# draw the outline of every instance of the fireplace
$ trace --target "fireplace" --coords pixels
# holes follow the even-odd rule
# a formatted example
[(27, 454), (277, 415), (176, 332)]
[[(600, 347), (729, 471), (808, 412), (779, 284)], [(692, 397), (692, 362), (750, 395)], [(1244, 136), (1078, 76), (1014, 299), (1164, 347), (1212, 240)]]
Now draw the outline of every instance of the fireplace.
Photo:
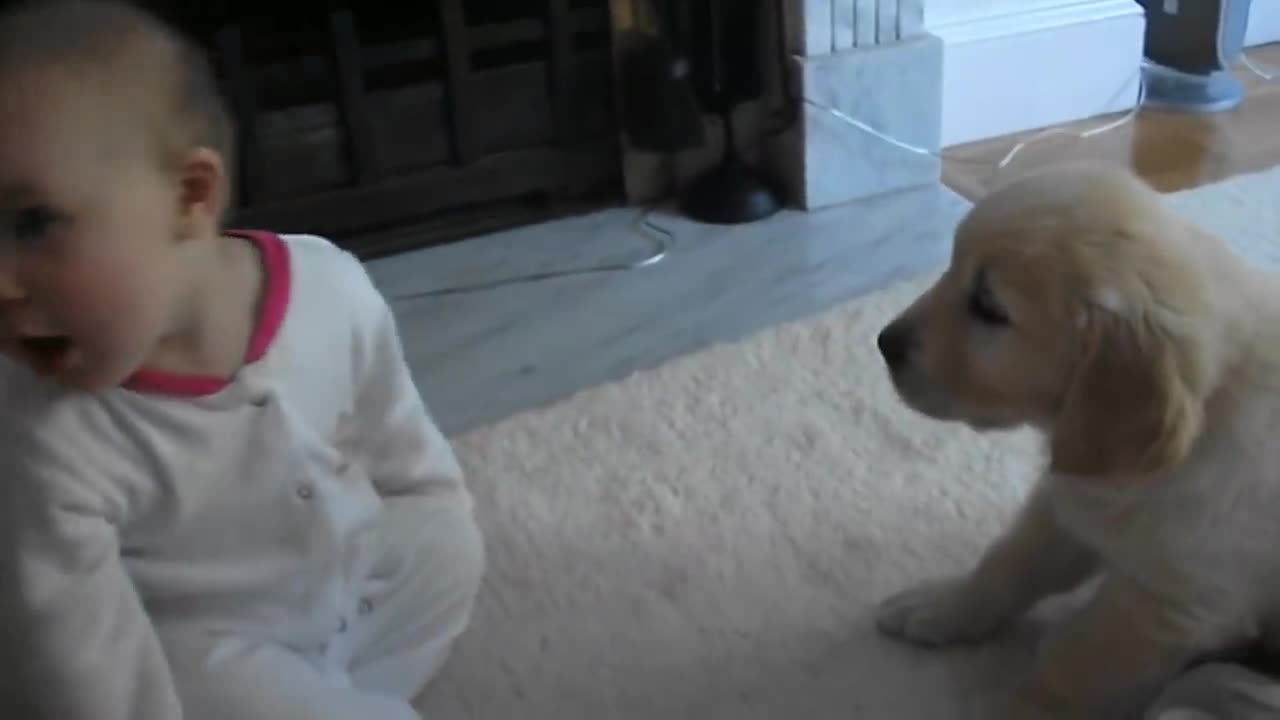
[(291, 5), (288, 14), (269, 3), (189, 3), (184, 0), (151, 0), (144, 2), (207, 47), (235, 116), (240, 138), (235, 224), (323, 234), (364, 258), (431, 245), (620, 201), (624, 195), (613, 98), (608, 0), (414, 0), (400, 4), (316, 3), (310, 12)]
[[(649, 35), (645, 7), (691, 8), (689, 0), (417, 0), (363, 5), (343, 0), (284, 8), (272, 2), (135, 0), (176, 24), (207, 49), (234, 113), (240, 138), (234, 218), (235, 225), (322, 234), (365, 259), (613, 205), (647, 203), (671, 196), (717, 162), (728, 125), (707, 107), (706, 141), (694, 147), (665, 151), (640, 146), (624, 132), (619, 110), (636, 97), (617, 72), (630, 38)], [(744, 154), (780, 179), (788, 204), (811, 210), (938, 180), (939, 159), (903, 147), (938, 149), (941, 93), (941, 42), (922, 29), (923, 0), (740, 0), (760, 14), (754, 33), (729, 33), (752, 57), (727, 67), (757, 66), (761, 93), (734, 109), (733, 122), (741, 132)], [(697, 60), (708, 46), (707, 37), (693, 37), (684, 48)], [(844, 121), (849, 116), (896, 140), (890, 143)]]

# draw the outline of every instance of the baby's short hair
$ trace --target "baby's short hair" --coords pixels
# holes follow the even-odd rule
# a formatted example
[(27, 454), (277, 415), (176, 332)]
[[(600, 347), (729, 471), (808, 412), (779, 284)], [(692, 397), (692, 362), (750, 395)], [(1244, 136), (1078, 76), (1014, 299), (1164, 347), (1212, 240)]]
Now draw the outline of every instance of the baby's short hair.
[(133, 4), (119, 0), (21, 0), (0, 11), (0, 76), (21, 66), (46, 65), (58, 66), (109, 88), (109, 92), (141, 105), (128, 111), (142, 114), (143, 127), (155, 135), (162, 162), (175, 163), (196, 147), (207, 147), (220, 154), (227, 172), (226, 196), (230, 202), (234, 175), (235, 128), (204, 48), (158, 17)]

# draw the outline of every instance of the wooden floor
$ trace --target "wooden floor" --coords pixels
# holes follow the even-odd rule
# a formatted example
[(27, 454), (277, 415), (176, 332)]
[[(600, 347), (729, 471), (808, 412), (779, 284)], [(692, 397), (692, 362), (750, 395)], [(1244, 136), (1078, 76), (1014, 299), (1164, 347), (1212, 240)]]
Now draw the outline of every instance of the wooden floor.
[[(1266, 81), (1242, 66), (1236, 70), (1249, 92), (1243, 104), (1234, 111), (1203, 116), (1142, 110), (1131, 122), (1083, 140), (1075, 134), (1123, 117), (1124, 113), (1095, 118), (1060, 126), (1067, 134), (1052, 134), (1024, 147), (1005, 168), (996, 173), (995, 166), (1019, 141), (1043, 131), (1034, 131), (949, 148), (944, 154), (943, 180), (953, 190), (971, 200), (977, 199), (994, 183), (1036, 167), (1072, 159), (1085, 159), (1127, 164), (1161, 191), (1170, 192), (1207, 184), (1239, 174), (1260, 171), (1280, 163), (1280, 80)], [(1249, 49), (1248, 58), (1267, 72), (1280, 70), (1280, 44)]]

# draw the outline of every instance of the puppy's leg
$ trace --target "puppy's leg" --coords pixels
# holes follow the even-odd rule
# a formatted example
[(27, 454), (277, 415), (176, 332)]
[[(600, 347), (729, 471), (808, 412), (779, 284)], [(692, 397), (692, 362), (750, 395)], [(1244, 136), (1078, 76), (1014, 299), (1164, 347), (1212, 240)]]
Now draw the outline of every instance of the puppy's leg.
[(973, 571), (966, 575), (935, 580), (890, 597), (879, 608), (876, 622), (883, 633), (908, 641), (925, 645), (941, 645), (982, 640), (1005, 623), (1018, 617), (1046, 597), (1073, 589), (1092, 575), (1097, 565), (1095, 555), (1067, 534), (1053, 516), (1046, 493), (1036, 489), (1009, 530), (989, 548)]
[(1214, 624), (1201, 609), (1180, 608), (1125, 579), (1108, 577), (1082, 609), (1050, 632), (1042, 642), (1031, 671), (1013, 695), (1008, 719), (1019, 720), (1050, 718), (1057, 720), (1090, 720), (1137, 717), (1167, 683), (1213, 643)]

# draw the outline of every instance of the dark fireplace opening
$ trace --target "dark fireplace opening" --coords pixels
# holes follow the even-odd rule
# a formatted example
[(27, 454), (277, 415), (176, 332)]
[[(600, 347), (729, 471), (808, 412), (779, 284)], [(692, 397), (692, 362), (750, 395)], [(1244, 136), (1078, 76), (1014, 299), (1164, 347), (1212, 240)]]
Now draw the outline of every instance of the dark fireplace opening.
[(625, 195), (615, 113), (608, 0), (415, 0), (398, 5), (325, 2), (283, 8), (272, 3), (190, 3), (185, 0), (144, 0), (143, 4), (175, 23), (207, 48), (235, 114), (240, 139), (236, 225), (324, 234), (364, 258), (463, 239), (469, 236), (622, 202)]

